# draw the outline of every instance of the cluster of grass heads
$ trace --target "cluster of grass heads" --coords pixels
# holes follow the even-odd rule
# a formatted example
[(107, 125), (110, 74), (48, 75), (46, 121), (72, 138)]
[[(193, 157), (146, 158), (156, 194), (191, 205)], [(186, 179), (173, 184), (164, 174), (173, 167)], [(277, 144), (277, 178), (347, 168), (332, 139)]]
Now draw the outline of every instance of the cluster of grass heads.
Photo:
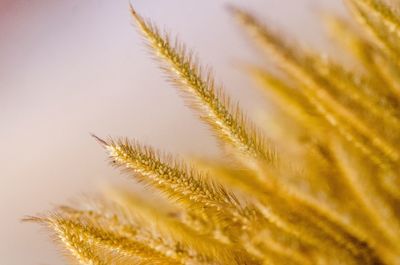
[(41, 223), (48, 227), (72, 261), (81, 264), (299, 264), (400, 264), (400, 21), (400, 17), (395, 8), (396, 1), (387, 3), (380, 0), (344, 0), (358, 24), (333, 16), (327, 16), (326, 21), (336, 38), (355, 63), (350, 67), (286, 39), (278, 32), (270, 29), (255, 16), (241, 8), (230, 7), (229, 11), (269, 60), (273, 61), (276, 67), (272, 70), (253, 65), (246, 66), (247, 73), (256, 80), (264, 91), (268, 102), (276, 107), (272, 126), (266, 126), (267, 130), (260, 129), (248, 119), (238, 104), (232, 102), (224, 92), (221, 85), (216, 83), (210, 70), (202, 67), (190, 51), (177, 40), (173, 41), (131, 8), (132, 17), (169, 78), (183, 95), (188, 104), (210, 128), (221, 144), (226, 159), (195, 159), (185, 162), (132, 140), (111, 138), (104, 140), (94, 136), (108, 154), (113, 165), (122, 169), (136, 180), (148, 186), (150, 191), (158, 190), (165, 200), (163, 207), (123, 189), (113, 189), (83, 206), (60, 206), (50, 213), (25, 219)]

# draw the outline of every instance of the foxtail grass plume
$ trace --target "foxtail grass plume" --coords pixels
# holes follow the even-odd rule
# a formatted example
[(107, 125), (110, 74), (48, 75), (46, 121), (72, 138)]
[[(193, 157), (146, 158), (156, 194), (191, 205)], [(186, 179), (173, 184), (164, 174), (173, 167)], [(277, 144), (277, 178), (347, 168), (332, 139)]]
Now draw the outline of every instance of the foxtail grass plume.
[(231, 6), (228, 10), (244, 31), (247, 37), (274, 66), (274, 70), (250, 64), (243, 68), (260, 86), (269, 104), (276, 107), (272, 119), (274, 126), (267, 125), (259, 128), (247, 118), (240, 106), (229, 98), (214, 78), (211, 70), (201, 66), (196, 57), (178, 40), (173, 41), (131, 7), (132, 17), (151, 50), (172, 82), (182, 94), (187, 103), (209, 127), (219, 142), (227, 159), (188, 159), (184, 161), (133, 140), (94, 137), (108, 154), (112, 165), (119, 168), (153, 192), (158, 191), (163, 199), (163, 207), (126, 189), (112, 188), (83, 205), (59, 206), (50, 213), (25, 219), (47, 227), (73, 264), (276, 264), (286, 265), (337, 264), (400, 264), (400, 14), (395, 7), (396, 1), (384, 2), (380, 0), (344, 0), (357, 23), (332, 15), (324, 16), (325, 21), (344, 53), (355, 62), (350, 66), (288, 40), (277, 31), (271, 29), (254, 15), (240, 8)]

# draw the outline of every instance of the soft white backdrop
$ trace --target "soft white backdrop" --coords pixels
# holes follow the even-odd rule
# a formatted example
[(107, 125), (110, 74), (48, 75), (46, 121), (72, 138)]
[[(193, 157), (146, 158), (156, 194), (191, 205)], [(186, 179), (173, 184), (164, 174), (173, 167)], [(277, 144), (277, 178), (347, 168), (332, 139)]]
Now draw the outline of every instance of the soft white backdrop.
[[(64, 202), (82, 193), (94, 191), (103, 183), (125, 178), (108, 166), (102, 149), (90, 138), (89, 133), (94, 132), (100, 136), (128, 136), (175, 153), (211, 154), (216, 152), (214, 139), (210, 137), (207, 130), (184, 105), (174, 89), (165, 81), (155, 62), (150, 59), (141, 39), (133, 27), (129, 16), (127, 0), (34, 0), (0, 0), (0, 237), (0, 265), (65, 264), (43, 231), (33, 224), (21, 224), (20, 219), (25, 215), (38, 213), (51, 208), (53, 204)], [(320, 46), (329, 43), (321, 37), (322, 32), (318, 14), (319, 10), (330, 10), (342, 13), (344, 9), (341, 0), (240, 0), (234, 1), (196, 0), (132, 0), (138, 11), (161, 26), (165, 26), (199, 54), (204, 64), (212, 65), (219, 80), (224, 80), (224, 84), (235, 99), (240, 99), (244, 108), (251, 114), (256, 112), (262, 102), (252, 84), (234, 64), (240, 60), (259, 61), (251, 45), (243, 37), (225, 8), (226, 3), (234, 3), (252, 10), (265, 17), (267, 22), (283, 28), (297, 37)]]

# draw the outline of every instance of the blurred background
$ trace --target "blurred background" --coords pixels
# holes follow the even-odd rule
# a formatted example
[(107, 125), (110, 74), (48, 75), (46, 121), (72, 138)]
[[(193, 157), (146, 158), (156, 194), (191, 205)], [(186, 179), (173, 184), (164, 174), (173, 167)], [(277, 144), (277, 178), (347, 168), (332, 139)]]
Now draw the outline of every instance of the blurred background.
[[(128, 0), (0, 0), (0, 237), (0, 265), (65, 264), (60, 254), (48, 239), (47, 234), (36, 225), (21, 223), (21, 218), (51, 209), (56, 204), (66, 202), (81, 194), (92, 193), (106, 183), (126, 180), (125, 176), (108, 166), (104, 152), (88, 134), (95, 133), (100, 137), (115, 136), (127, 136), (173, 153), (204, 155), (212, 155), (217, 153), (215, 142), (207, 130), (185, 106), (175, 89), (163, 79), (163, 75), (149, 55), (129, 16)], [(213, 66), (218, 80), (223, 80), (225, 87), (235, 100), (239, 100), (250, 115), (256, 115), (262, 105), (259, 93), (253, 84), (237, 66), (237, 62), (261, 62), (254, 48), (243, 36), (226, 10), (226, 5), (230, 3), (244, 7), (264, 17), (266, 22), (278, 27), (311, 45), (329, 47), (329, 40), (322, 37), (323, 31), (319, 15), (321, 10), (346, 14), (341, 0), (239, 0), (235, 1), (195, 0), (132, 0), (137, 10), (142, 14), (181, 38), (188, 46), (196, 51), (204, 64)]]

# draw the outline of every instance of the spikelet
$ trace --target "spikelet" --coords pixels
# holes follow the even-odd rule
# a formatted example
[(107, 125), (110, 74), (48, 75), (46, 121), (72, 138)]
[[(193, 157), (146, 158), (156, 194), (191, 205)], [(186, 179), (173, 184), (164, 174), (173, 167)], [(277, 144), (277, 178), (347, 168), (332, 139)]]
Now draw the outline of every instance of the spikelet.
[(68, 254), (71, 255), (81, 264), (105, 265), (107, 264), (105, 261), (101, 260), (99, 256), (94, 253), (95, 252), (93, 246), (90, 246), (85, 238), (81, 237), (75, 233), (77, 231), (74, 231), (59, 217), (54, 216), (45, 218), (31, 217), (25, 218), (24, 221), (40, 223), (46, 225), (53, 230), (57, 238), (69, 252)]
[(106, 229), (91, 223), (91, 219), (87, 222), (61, 216), (52, 216), (39, 219), (32, 219), (32, 221), (43, 223), (53, 229), (61, 242), (67, 245), (69, 249), (81, 264), (109, 264), (110, 260), (107, 256), (103, 258), (104, 252), (115, 253), (110, 255), (115, 255), (114, 260), (121, 259), (115, 264), (124, 264), (122, 256), (126, 256), (155, 264), (179, 264), (179, 262), (173, 260), (142, 243), (132, 240), (127, 237), (118, 235)]
[[(400, 264), (400, 93), (400, 20), (395, 9), (380, 0), (345, 0), (362, 26), (358, 27), (332, 15), (327, 19), (335, 37), (356, 60), (354, 66), (348, 66), (315, 52), (290, 43), (279, 34), (266, 27), (252, 14), (236, 7), (230, 7), (230, 11), (241, 23), (268, 56), (273, 57), (277, 69), (269, 70), (251, 65), (245, 67), (246, 73), (256, 80), (262, 89), (267, 100), (275, 109), (267, 114), (275, 123), (266, 125), (266, 136), (249, 121), (237, 104), (232, 105), (229, 98), (215, 82), (210, 70), (202, 68), (193, 55), (179, 41), (171, 42), (169, 35), (160, 33), (157, 27), (146, 21), (131, 7), (131, 14), (141, 33), (173, 83), (179, 88), (190, 105), (211, 128), (222, 144), (227, 157), (214, 159), (192, 159), (191, 165), (135, 141), (109, 138), (105, 140), (93, 135), (107, 152), (112, 165), (120, 169), (155, 193), (155, 201), (139, 197), (127, 188), (108, 189), (104, 194), (80, 204), (57, 207), (52, 213), (26, 219), (43, 225), (53, 231), (54, 238), (62, 245), (74, 263), (100, 265), (150, 264), (221, 265), (257, 265), (266, 264), (289, 265), (333, 265), (352, 264), (391, 265)], [(370, 34), (364, 36), (360, 28)]]
[[(216, 86), (211, 71), (202, 69), (198, 64), (191, 52), (187, 51), (184, 46), (177, 41), (173, 45), (169, 40), (168, 35), (162, 36), (157, 28), (144, 20), (131, 6), (131, 12), (141, 31), (146, 38), (156, 55), (165, 61), (167, 65), (164, 68), (171, 78), (183, 91), (189, 95), (191, 104), (194, 108), (199, 110), (201, 116), (216, 132), (223, 142), (227, 142), (242, 152), (254, 157), (256, 157), (270, 161), (275, 159), (274, 151), (268, 146), (263, 138), (257, 131), (254, 126), (248, 122), (237, 104), (234, 108), (231, 105), (231, 100), (226, 96), (221, 87)], [(203, 78), (204, 72), (206, 73)]]
[(180, 162), (165, 162), (161, 160), (173, 160), (167, 158), (163, 159), (159, 157), (153, 149), (149, 147), (144, 147), (134, 142), (130, 142), (127, 140), (115, 141), (111, 140), (107, 142), (98, 138), (97, 139), (107, 150), (114, 165), (133, 171), (138, 179), (165, 192), (170, 198), (174, 198), (183, 204), (187, 203), (192, 206), (207, 207), (219, 211), (223, 211), (226, 207), (234, 209), (241, 207), (239, 202), (234, 195), (227, 192), (222, 186), (207, 180), (199, 173)]

